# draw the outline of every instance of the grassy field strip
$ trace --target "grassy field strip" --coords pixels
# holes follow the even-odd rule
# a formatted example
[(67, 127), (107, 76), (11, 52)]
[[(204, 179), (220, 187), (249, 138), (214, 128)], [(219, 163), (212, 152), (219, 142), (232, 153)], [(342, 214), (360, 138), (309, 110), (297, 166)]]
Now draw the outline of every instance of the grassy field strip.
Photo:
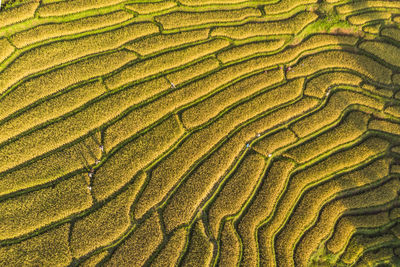
[(390, 160), (384, 159), (378, 159), (366, 163), (366, 166), (357, 166), (358, 169), (348, 172), (344, 174), (336, 175), (326, 178), (320, 183), (307, 188), (302, 195), (301, 199), (293, 210), (287, 222), (280, 228), (275, 235), (275, 246), (279, 252), (283, 254), (286, 257), (292, 257), (294, 245), (301, 235), (308, 224), (315, 220), (317, 215), (323, 204), (342, 191), (356, 187), (362, 187), (380, 179), (388, 175), (389, 171)]
[[(68, 242), (68, 237), (70, 225), (66, 223), (43, 234), (32, 238), (33, 239), (26, 240), (14, 245), (4, 246), (0, 247), (0, 262), (5, 265), (12, 266), (20, 266), (25, 264), (32, 265), (38, 264), (55, 266), (58, 265), (68, 265), (72, 259), (71, 253)], [(39, 248), (47, 247), (45, 246), (50, 246), (52, 250), (40, 250)]]
[(325, 229), (332, 229), (339, 215), (345, 210), (351, 208), (358, 208), (382, 205), (395, 199), (397, 189), (399, 185), (397, 179), (389, 179), (384, 184), (379, 187), (370, 189), (355, 195), (350, 196), (343, 199), (338, 199), (328, 203), (321, 211), (318, 218), (302, 237), (302, 242), (298, 244), (296, 249), (298, 255), (303, 255), (297, 260), (304, 264), (310, 257), (312, 252), (317, 248), (319, 241), (324, 239), (328, 234)]
[[(290, 92), (291, 88), (301, 89), (299, 81), (291, 83), (291, 86), (286, 86), (286, 95), (280, 99), (281, 102), (269, 103), (266, 101), (273, 99), (278, 90), (272, 90), (258, 96), (250, 101), (244, 103), (248, 105), (238, 107), (230, 110), (207, 127), (194, 132), (193, 136), (181, 144), (179, 149), (175, 151), (166, 159), (161, 162), (152, 172), (152, 176), (151, 181), (156, 182), (158, 190), (157, 195), (161, 196), (167, 193), (170, 189), (197, 159), (201, 154), (196, 157), (190, 156), (201, 152), (205, 153), (210, 149), (226, 134), (235, 129), (241, 123), (260, 113), (292, 99), (296, 98), (297, 91)], [(152, 197), (153, 200), (147, 199), (150, 195), (142, 200), (145, 207), (150, 207), (156, 204), (154, 197)], [(166, 180), (161, 177), (170, 177), (170, 181), (165, 181), (162, 189), (157, 184), (161, 181)], [(175, 166), (178, 162), (181, 167), (179, 171), (174, 168), (163, 166)], [(206, 143), (201, 140), (214, 140), (211, 142)], [(141, 201), (138, 202), (137, 207), (141, 207)], [(145, 190), (145, 194), (152, 192)], [(168, 175), (164, 172), (168, 171)]]
[(18, 32), (11, 36), (9, 38), (12, 44), (19, 48), (21, 48), (34, 43), (68, 35), (73, 35), (89, 31), (101, 29), (110, 26), (124, 22), (133, 17), (133, 15), (125, 11), (117, 11), (107, 14), (88, 17), (61, 23), (53, 23), (43, 24), (21, 32)]
[(77, 170), (86, 168), (84, 167), (95, 163), (95, 159), (101, 158), (101, 151), (96, 140), (100, 140), (100, 133), (89, 134), (89, 135), (66, 147), (60, 150), (47, 154), (36, 161), (25, 164), (17, 168), (0, 174), (0, 196), (2, 197), (8, 194), (31, 188), (35, 188), (44, 184), (53, 182), (60, 178)]
[[(388, 142), (381, 139), (373, 138), (369, 138), (366, 140), (362, 140), (360, 144), (352, 148), (342, 151), (337, 152), (321, 161), (318, 162), (304, 169), (296, 169), (289, 174), (286, 180), (285, 188), (281, 193), (278, 201), (270, 218), (258, 226), (260, 233), (260, 240), (264, 240), (264, 242), (271, 242), (275, 234), (288, 219), (288, 215), (298, 201), (304, 190), (306, 185), (319, 181), (331, 173), (334, 173), (359, 164), (364, 161), (387, 149)], [(271, 243), (267, 244), (264, 244), (264, 251), (264, 257), (267, 259), (273, 257), (274, 253), (274, 246), (271, 247)], [(260, 252), (263, 251), (260, 247)]]
[[(158, 27), (151, 23), (134, 23), (118, 29), (99, 34), (90, 35), (82, 38), (54, 42), (47, 45), (34, 48), (24, 53), (7, 66), (0, 74), (0, 87), (7, 89), (21, 79), (36, 72), (39, 72), (58, 65), (67, 63), (82, 57), (117, 48), (129, 41), (153, 33), (158, 32)], [(28, 62), (35, 62), (35, 66), (26, 63)]]

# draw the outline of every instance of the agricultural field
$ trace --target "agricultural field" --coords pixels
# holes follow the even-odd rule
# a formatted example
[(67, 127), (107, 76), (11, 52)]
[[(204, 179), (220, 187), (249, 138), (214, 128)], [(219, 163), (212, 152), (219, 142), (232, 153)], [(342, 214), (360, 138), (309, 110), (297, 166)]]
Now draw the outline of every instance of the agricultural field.
[(400, 266), (400, 1), (385, 0), (2, 0), (0, 10), (0, 267), (49, 266), (155, 266), (223, 266), (309, 267), (320, 266)]

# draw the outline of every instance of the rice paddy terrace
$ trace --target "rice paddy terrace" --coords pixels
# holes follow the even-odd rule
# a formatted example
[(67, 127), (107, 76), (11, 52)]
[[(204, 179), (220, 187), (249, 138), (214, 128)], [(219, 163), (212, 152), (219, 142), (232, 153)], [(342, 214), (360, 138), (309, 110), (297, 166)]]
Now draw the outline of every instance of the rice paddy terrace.
[(124, 1), (120, 0), (30, 0), (3, 2), (0, 12), (0, 266), (330, 266), (400, 266), (400, 1), (298, 0), (249, 1), (235, 0)]

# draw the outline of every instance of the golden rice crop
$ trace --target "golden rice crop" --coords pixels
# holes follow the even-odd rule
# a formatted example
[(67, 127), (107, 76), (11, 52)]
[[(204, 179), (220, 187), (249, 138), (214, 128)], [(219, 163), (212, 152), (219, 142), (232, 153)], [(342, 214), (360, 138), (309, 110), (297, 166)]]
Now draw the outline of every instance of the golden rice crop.
[(314, 132), (323, 127), (332, 123), (338, 119), (345, 108), (353, 104), (360, 104), (364, 105), (380, 110), (383, 108), (383, 101), (372, 98), (368, 96), (362, 95), (356, 92), (350, 91), (339, 91), (337, 92), (331, 93), (331, 95), (326, 106), (314, 113), (296, 122), (290, 127), (298, 136), (303, 137)]
[(87, 55), (117, 48), (129, 41), (152, 33), (158, 32), (158, 27), (152, 23), (147, 22), (141, 23), (134, 23), (109, 31), (70, 40), (64, 40), (51, 43), (46, 45), (33, 48), (22, 54), (9, 65), (4, 71), (0, 73), (1, 88), (7, 88), (22, 78), (34, 73), (50, 68), (56, 65), (65, 63)]
[(158, 267), (162, 267), (167, 266), (171, 264), (175, 264), (178, 260), (181, 252), (183, 250), (187, 240), (188, 231), (184, 228), (181, 228), (174, 232), (164, 247), (158, 254), (151, 263), (151, 266)]
[(97, 248), (108, 244), (115, 240), (119, 237), (128, 229), (131, 224), (130, 213), (130, 208), (135, 198), (146, 179), (146, 174), (142, 173), (136, 177), (133, 183), (128, 186), (129, 187), (99, 209), (76, 221), (73, 227), (71, 235), (70, 244), (72, 255), (77, 258), (78, 258)]
[(379, 34), (380, 29), (381, 25), (382, 24), (378, 23), (376, 24), (363, 26), (362, 28), (364, 32), (374, 34)]
[(356, 261), (357, 266), (363, 267), (370, 266), (379, 261), (385, 260), (389, 260), (393, 259), (394, 256), (392, 247), (378, 247), (380, 248), (376, 248), (371, 251), (367, 251), (361, 255), (361, 257)]
[(256, 8), (248, 7), (247, 8), (227, 10), (210, 11), (194, 12), (188, 12), (178, 11), (169, 13), (164, 15), (156, 16), (155, 19), (157, 22), (161, 23), (164, 29), (183, 28), (181, 27), (195, 26), (210, 23), (219, 23), (224, 22), (239, 21), (249, 17), (257, 16), (261, 15), (261, 11)]
[(358, 46), (362, 49), (380, 58), (386, 62), (395, 66), (399, 67), (400, 65), (399, 60), (400, 62), (400, 49), (394, 46), (387, 43), (375, 41), (364, 41)]
[[(121, 94), (114, 94), (90, 105), (79, 112), (26, 135), (0, 148), (0, 155), (8, 155), (3, 157), (0, 156), (0, 170), (6, 170), (24, 162), (25, 161), (40, 155), (74, 140), (90, 131), (95, 129), (116, 116), (126, 108), (123, 104), (128, 105), (129, 99), (120, 100)], [(3, 163), (3, 161), (8, 163)]]
[[(163, 213), (165, 220), (165, 225), (167, 232), (174, 229), (177, 225), (189, 221), (197, 207), (212, 187), (213, 185), (231, 164), (235, 157), (244, 145), (244, 137), (237, 140), (233, 137), (225, 144), (208, 158), (202, 162), (201, 166), (196, 169), (180, 186), (167, 204)], [(276, 89), (268, 91), (237, 107), (232, 109), (210, 126), (206, 128), (211, 130), (213, 142), (215, 143), (238, 125), (264, 111), (294, 99), (301, 91), (302, 79), (292, 81), (283, 86)], [(250, 134), (255, 137), (253, 129)], [(181, 164), (182, 171), (186, 171)], [(207, 139), (202, 138), (202, 142)]]
[(393, 236), (390, 234), (382, 234), (378, 236), (368, 236), (360, 234), (357, 234), (352, 236), (345, 250), (341, 256), (342, 261), (346, 264), (351, 264), (360, 256), (362, 252), (370, 247), (385, 243), (386, 242), (393, 240)]
[(244, 0), (204, 0), (200, 2), (197, 0), (181, 0), (180, 2), (184, 5), (193, 6), (197, 6), (209, 4), (232, 4), (236, 3), (247, 2)]
[(166, 0), (166, 1), (157, 2), (151, 3), (152, 2), (146, 3), (139, 3), (127, 4), (125, 7), (136, 12), (140, 14), (147, 14), (157, 12), (177, 6), (176, 2), (170, 0)]
[(108, 255), (108, 251), (104, 251), (99, 253), (98, 253), (91, 256), (87, 259), (81, 263), (81, 266), (86, 267), (94, 267), (104, 258)]
[(380, 212), (376, 214), (372, 214), (352, 216), (347, 216), (341, 217), (338, 221), (335, 226), (333, 234), (326, 243), (327, 248), (332, 252), (336, 254), (341, 251), (345, 247), (348, 242), (349, 237), (359, 228), (377, 228), (382, 226), (390, 222), (387, 210), (384, 212)]
[(229, 41), (222, 39), (214, 39), (203, 43), (175, 51), (168, 52), (147, 60), (141, 61), (135, 64), (125, 68), (119, 72), (104, 80), (107, 86), (112, 89), (116, 88), (130, 82), (170, 69), (175, 68), (206, 55), (214, 52), (229, 45)]
[[(253, 266), (257, 264), (257, 246), (255, 238), (255, 234), (257, 226), (262, 220), (267, 218), (271, 212), (278, 198), (280, 193), (284, 188), (286, 179), (291, 170), (294, 168), (294, 164), (287, 160), (276, 160), (267, 172), (267, 174), (263, 179), (261, 186), (257, 192), (243, 217), (240, 220), (238, 227), (238, 231), (242, 239), (243, 245), (243, 256), (242, 261), (245, 266)], [(266, 244), (265, 242), (259, 245), (271, 248), (270, 243)], [(267, 255), (272, 256), (272, 253)]]
[(301, 12), (285, 20), (270, 21), (264, 22), (249, 22), (241, 25), (233, 26), (218, 26), (211, 31), (211, 36), (226, 36), (235, 39), (242, 39), (251, 37), (256, 36), (266, 35), (289, 34), (296, 34), (307, 25), (317, 19), (317, 15), (313, 13), (307, 12)]
[(40, 3), (40, 2), (36, 0), (34, 1), (28, 1), (25, 3), (16, 7), (8, 9), (2, 10), (0, 14), (0, 28), (29, 19), (34, 17), (34, 14)]
[(264, 9), (267, 15), (272, 14), (284, 13), (294, 9), (295, 8), (301, 5), (304, 5), (317, 3), (317, 0), (287, 0), (285, 1), (280, 1), (265, 5)]
[(38, 9), (38, 13), (40, 17), (61, 16), (84, 11), (96, 8), (100, 8), (109, 6), (123, 2), (123, 0), (72, 0), (70, 1), (62, 1), (41, 5)]
[(6, 194), (38, 185), (53, 181), (60, 177), (78, 169), (83, 168), (87, 165), (91, 165), (95, 163), (95, 158), (99, 159), (101, 156), (101, 151), (96, 140), (100, 140), (100, 133), (96, 133), (91, 135), (72, 146), (67, 147), (59, 151), (54, 152), (43, 158), (11, 172), (0, 174), (0, 195)]
[(191, 65), (182, 69), (167, 75), (166, 76), (167, 79), (174, 84), (174, 86), (187, 81), (196, 77), (199, 76), (216, 69), (220, 66), (218, 60), (213, 57), (209, 57), (211, 58), (206, 58)]
[(306, 86), (304, 90), (304, 94), (317, 97), (322, 99), (331, 86), (340, 85), (344, 84), (345, 85), (349, 85), (358, 86), (363, 80), (358, 76), (348, 72), (334, 71), (336, 72), (330, 72), (319, 75), (307, 81)]
[(92, 200), (84, 177), (81, 173), (69, 179), (56, 184), (54, 188), (50, 187), (45, 188), (18, 196), (6, 199), (0, 203), (0, 220), (3, 222), (0, 227), (0, 239), (5, 239), (14, 238), (33, 231), (39, 228), (78, 212), (82, 211), (92, 205)]
[[(388, 145), (388, 142), (377, 138), (370, 138), (359, 145), (339, 153), (333, 155), (305, 169), (298, 172), (291, 177), (285, 189), (285, 193), (280, 200), (276, 207), (271, 220), (260, 229), (265, 243), (272, 238), (278, 228), (286, 219), (288, 213), (296, 203), (298, 198), (304, 189), (304, 186), (310, 183), (315, 182), (330, 174), (355, 165), (366, 160), (368, 158), (385, 150)], [(266, 248), (268, 252), (271, 249)]]
[(264, 168), (265, 162), (264, 158), (255, 153), (251, 153), (245, 157), (233, 174), (229, 177), (227, 181), (223, 186), (220, 192), (218, 192), (210, 206), (208, 213), (209, 225), (211, 234), (216, 238), (219, 236), (219, 228), (222, 220), (225, 216), (237, 213), (250, 195), (257, 182), (260, 178)]
[(304, 193), (303, 197), (293, 211), (289, 219), (276, 237), (276, 242), (275, 246), (278, 251), (283, 252), (286, 257), (291, 254), (295, 242), (307, 226), (314, 220), (323, 204), (330, 198), (339, 192), (350, 189), (356, 186), (363, 186), (374, 181), (381, 179), (388, 174), (390, 162), (387, 160), (378, 160), (359, 170), (343, 175), (336, 176), (324, 183), (314, 187)]
[(211, 243), (207, 237), (205, 233), (204, 225), (203, 225), (200, 220), (194, 224), (190, 238), (187, 250), (182, 260), (181, 266), (209, 266), (211, 262), (212, 256), (213, 255), (212, 250), (213, 248)]
[(0, 248), (0, 263), (4, 266), (67, 266), (72, 260), (72, 258), (68, 242), (68, 236), (70, 225), (67, 223), (26, 240), (15, 244), (2, 246)]
[(260, 90), (277, 83), (283, 81), (284, 77), (283, 71), (278, 69), (268, 70), (267, 74), (263, 72), (245, 78), (227, 87), (208, 98), (183, 111), (181, 115), (182, 121), (185, 126), (189, 128), (192, 128), (204, 123), (209, 120), (227, 107), (248, 96)]
[[(156, 165), (152, 171), (151, 177), (148, 184), (135, 207), (134, 213), (136, 218), (140, 218), (144, 212), (159, 202), (164, 195), (169, 191), (184, 173), (198, 158), (212, 147), (216, 141), (223, 137), (229, 129), (225, 129), (227, 126), (223, 124), (215, 124), (214, 126), (205, 128), (194, 134), (180, 145), (179, 148), (171, 153)], [(245, 136), (237, 135), (237, 137), (232, 143), (239, 143), (239, 146), (234, 146), (234, 149), (240, 151), (244, 145), (244, 140), (248, 140), (255, 137), (257, 132), (261, 132), (304, 112), (317, 104), (316, 99), (305, 99), (275, 112), (259, 120), (255, 121), (250, 130), (244, 130)], [(215, 127), (224, 130), (214, 130)], [(204, 140), (210, 140), (205, 143)], [(234, 152), (230, 157), (235, 154)], [(251, 135), (250, 139), (248, 135)]]
[(29, 129), (47, 121), (58, 117), (84, 104), (90, 100), (104, 93), (106, 90), (100, 81), (96, 81), (76, 88), (56, 97), (43, 102), (12, 119), (0, 124), (0, 142), (2, 142)]
[(267, 156), (272, 153), (276, 150), (290, 144), (295, 142), (297, 139), (294, 133), (288, 129), (284, 128), (286, 129), (283, 129), (268, 135), (257, 141), (253, 146), (254, 150), (264, 155), (265, 156)]
[(400, 217), (400, 208), (396, 207), (392, 209), (391, 208), (390, 215), (390, 219), (392, 220), (396, 219)]
[(396, 85), (400, 85), (400, 74), (394, 74), (392, 78), (393, 79), (393, 83), (398, 84)]
[(312, 253), (316, 250), (322, 239), (326, 238), (333, 228), (338, 216), (346, 210), (354, 208), (363, 208), (386, 203), (392, 200), (396, 197), (396, 192), (399, 188), (399, 182), (392, 179), (391, 181), (373, 190), (368, 191), (342, 199), (337, 200), (329, 203), (322, 209), (319, 219), (303, 236), (301, 241), (298, 245), (296, 255), (297, 262), (304, 264), (306, 263)]
[(232, 221), (226, 221), (223, 225), (220, 240), (220, 242), (218, 266), (224, 267), (235, 266), (237, 265), (240, 254), (240, 243), (235, 229), (233, 225)]
[(387, 37), (388, 37), (397, 41), (400, 41), (400, 29), (394, 28), (383, 28), (381, 31), (381, 35)]
[(367, 126), (369, 115), (362, 112), (356, 111), (352, 111), (341, 121), (335, 127), (330, 129), (308, 141), (290, 149), (284, 154), (290, 157), (300, 163), (310, 160), (310, 159), (326, 152), (342, 144), (349, 142), (358, 138), (367, 130)]
[(253, 42), (233, 47), (227, 50), (222, 51), (217, 54), (217, 58), (224, 63), (242, 58), (258, 53), (271, 52), (278, 49), (284, 45), (285, 40), (283, 39), (269, 40)]
[(31, 28), (25, 31), (19, 32), (11, 36), (10, 39), (14, 45), (20, 48), (27, 45), (37, 42), (56, 37), (59, 37), (67, 35), (81, 33), (87, 31), (93, 30), (120, 23), (132, 17), (133, 15), (127, 12), (123, 11), (118, 11), (107, 14), (87, 17), (79, 19), (58, 24), (52, 23), (41, 25)]
[(363, 25), (371, 21), (380, 20), (388, 20), (391, 18), (391, 14), (390, 12), (378, 11), (369, 11), (371, 12), (367, 12), (355, 15), (348, 16), (347, 19), (351, 24), (356, 25)]
[(116, 144), (132, 135), (132, 132), (135, 132), (145, 127), (158, 120), (166, 114), (181, 106), (185, 105), (202, 97), (215, 89), (236, 78), (257, 68), (257, 66), (251, 66), (245, 62), (245, 63), (237, 64), (223, 69), (209, 75), (201, 79), (188, 84), (183, 87), (178, 89), (147, 105), (134, 110), (118, 121), (110, 126), (106, 131), (105, 144)]
[(122, 242), (113, 254), (111, 258), (107, 263), (107, 265), (114, 266), (143, 266), (145, 262), (151, 255), (159, 245), (162, 241), (163, 237), (163, 233), (161, 227), (159, 217), (157, 213), (153, 212), (149, 217), (136, 227), (136, 228), (123, 243)]
[(126, 46), (127, 48), (135, 51), (142, 55), (147, 55), (152, 53), (157, 52), (177, 46), (194, 42), (207, 39), (209, 33), (209, 29), (198, 29), (200, 30), (182, 31), (175, 33), (166, 34), (162, 34), (153, 35), (129, 42)]
[(6, 38), (0, 38), (0, 48), (1, 46), (0, 55), (0, 63), (4, 61), (7, 58), (13, 53), (15, 49)]
[(386, 109), (385, 107), (385, 112), (390, 114), (396, 117), (400, 117), (400, 106), (398, 105), (394, 105), (390, 106), (389, 105)]
[[(138, 171), (154, 160), (165, 151), (174, 143), (177, 141), (184, 131), (181, 127), (176, 117), (172, 115), (160, 124), (126, 144), (116, 153), (109, 158), (102, 167), (97, 170), (93, 183), (93, 192), (97, 199), (104, 199), (117, 190), (130, 180)], [(135, 162), (132, 162), (132, 158), (134, 158)], [(116, 175), (120, 178), (115, 179)]]
[(368, 129), (387, 132), (393, 134), (399, 135), (400, 133), (400, 126), (398, 123), (394, 123), (387, 120), (384, 120), (374, 119), (369, 122)]
[(127, 62), (136, 57), (133, 53), (126, 51), (121, 51), (95, 57), (58, 69), (34, 78), (20, 84), (0, 100), (0, 118), (2, 119), (16, 111), (42, 98), (59, 91), (69, 86), (94, 77), (105, 74), (123, 65)]
[(324, 68), (345, 68), (356, 71), (361, 74), (373, 80), (386, 84), (391, 84), (391, 75), (392, 71), (389, 69), (370, 58), (365, 56), (344, 51), (325, 51), (317, 54), (304, 57), (294, 66), (292, 67), (291, 71), (287, 73), (287, 78), (289, 79), (301, 76), (308, 76)]
[(369, 9), (382, 7), (387, 8), (391, 8), (389, 7), (396, 8), (400, 8), (400, 3), (396, 2), (386, 1), (375, 1), (377, 0), (372, 1), (368, 0), (365, 0), (361, 2), (351, 2), (335, 7), (337, 11), (341, 14), (352, 13), (355, 11), (357, 11), (368, 8)]

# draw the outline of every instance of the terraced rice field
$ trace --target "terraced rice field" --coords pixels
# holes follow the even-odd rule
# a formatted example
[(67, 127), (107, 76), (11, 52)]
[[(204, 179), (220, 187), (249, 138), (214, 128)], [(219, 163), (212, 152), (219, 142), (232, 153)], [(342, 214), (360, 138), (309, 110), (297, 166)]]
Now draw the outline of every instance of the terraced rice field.
[(177, 0), (154, 1), (134, 0), (36, 0), (3, 1), (0, 11), (0, 266), (361, 266), (400, 266), (400, 2), (388, 0)]

